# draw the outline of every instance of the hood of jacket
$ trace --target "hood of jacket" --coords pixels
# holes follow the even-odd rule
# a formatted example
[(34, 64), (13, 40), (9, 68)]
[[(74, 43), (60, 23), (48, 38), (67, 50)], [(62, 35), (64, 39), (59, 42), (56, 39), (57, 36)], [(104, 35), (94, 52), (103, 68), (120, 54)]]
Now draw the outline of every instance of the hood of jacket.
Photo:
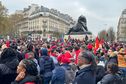
[(48, 56), (48, 50), (46, 48), (42, 48), (41, 51), (41, 56)]

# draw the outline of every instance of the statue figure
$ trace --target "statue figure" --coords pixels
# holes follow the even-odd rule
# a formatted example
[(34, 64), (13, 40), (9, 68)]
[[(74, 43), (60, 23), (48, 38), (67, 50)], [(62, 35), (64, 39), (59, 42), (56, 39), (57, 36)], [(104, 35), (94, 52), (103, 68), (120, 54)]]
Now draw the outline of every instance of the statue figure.
[(70, 28), (70, 29), (67, 34), (70, 34), (72, 32), (87, 32), (88, 31), (87, 26), (87, 24), (86, 17), (82, 15), (78, 18), (78, 21), (76, 25), (74, 27)]

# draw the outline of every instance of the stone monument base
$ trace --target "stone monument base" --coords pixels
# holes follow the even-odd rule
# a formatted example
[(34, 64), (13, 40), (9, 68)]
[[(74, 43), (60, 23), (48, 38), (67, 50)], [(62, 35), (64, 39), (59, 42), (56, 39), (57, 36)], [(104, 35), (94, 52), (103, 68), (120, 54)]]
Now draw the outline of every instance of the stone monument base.
[(93, 38), (92, 33), (90, 32), (71, 32), (70, 34), (66, 34), (64, 35), (64, 39), (66, 39), (66, 40), (70, 38), (73, 39), (85, 40), (86, 35), (88, 38), (88, 40), (92, 40)]

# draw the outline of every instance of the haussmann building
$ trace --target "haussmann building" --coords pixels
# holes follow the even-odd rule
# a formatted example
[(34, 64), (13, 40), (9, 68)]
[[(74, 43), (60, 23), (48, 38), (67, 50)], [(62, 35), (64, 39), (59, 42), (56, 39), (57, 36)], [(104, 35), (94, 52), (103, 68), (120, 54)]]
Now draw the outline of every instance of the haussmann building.
[(70, 26), (74, 24), (73, 18), (68, 15), (69, 14), (64, 14), (54, 9), (50, 9), (46, 7), (42, 6), (39, 6), (35, 4), (33, 4), (28, 7), (29, 8), (25, 8), (22, 10), (23, 18), (23, 19), (17, 23), (18, 31), (21, 36), (23, 35), (30, 36), (34, 41), (37, 38), (42, 39), (50, 37), (48, 36), (52, 37), (56, 37), (62, 35), (60, 34), (64, 34), (69, 31)]
[(118, 42), (122, 42), (126, 43), (126, 9), (124, 9), (119, 19), (117, 30), (117, 40)]

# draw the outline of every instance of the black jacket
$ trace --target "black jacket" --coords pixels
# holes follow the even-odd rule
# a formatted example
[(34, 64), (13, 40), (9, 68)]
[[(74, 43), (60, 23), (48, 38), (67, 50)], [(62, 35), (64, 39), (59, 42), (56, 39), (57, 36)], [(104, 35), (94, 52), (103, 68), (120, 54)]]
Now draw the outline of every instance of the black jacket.
[(24, 84), (30, 82), (37, 84), (42, 84), (40, 83), (41, 79), (40, 81), (37, 76), (32, 76), (28, 75), (22, 80), (17, 82), (17, 81), (12, 82), (11, 84)]
[(96, 70), (96, 84), (97, 84), (97, 82), (98, 82), (103, 78), (105, 74), (105, 70), (103, 66), (98, 65)]
[(11, 84), (12, 80), (13, 82), (14, 80), (15, 79), (17, 74), (16, 75), (16, 70), (18, 63), (19, 63), (17, 59), (16, 58), (14, 59), (10, 62), (7, 64), (0, 64), (0, 84)]
[(91, 66), (87, 66), (89, 67), (86, 67), (80, 70), (76, 73), (76, 77), (74, 83), (75, 84), (95, 84), (96, 78), (96, 76), (93, 72), (91, 68)]
[[(120, 81), (119, 79), (121, 79), (121, 77), (118, 74), (113, 75), (113, 74), (107, 74), (107, 75), (106, 74), (98, 84), (122, 84), (121, 82), (120, 83), (117, 83), (118, 81)], [(123, 84), (125, 84), (124, 82)], [(115, 81), (116, 81), (116, 82)], [(115, 82), (115, 83), (114, 83)]]

